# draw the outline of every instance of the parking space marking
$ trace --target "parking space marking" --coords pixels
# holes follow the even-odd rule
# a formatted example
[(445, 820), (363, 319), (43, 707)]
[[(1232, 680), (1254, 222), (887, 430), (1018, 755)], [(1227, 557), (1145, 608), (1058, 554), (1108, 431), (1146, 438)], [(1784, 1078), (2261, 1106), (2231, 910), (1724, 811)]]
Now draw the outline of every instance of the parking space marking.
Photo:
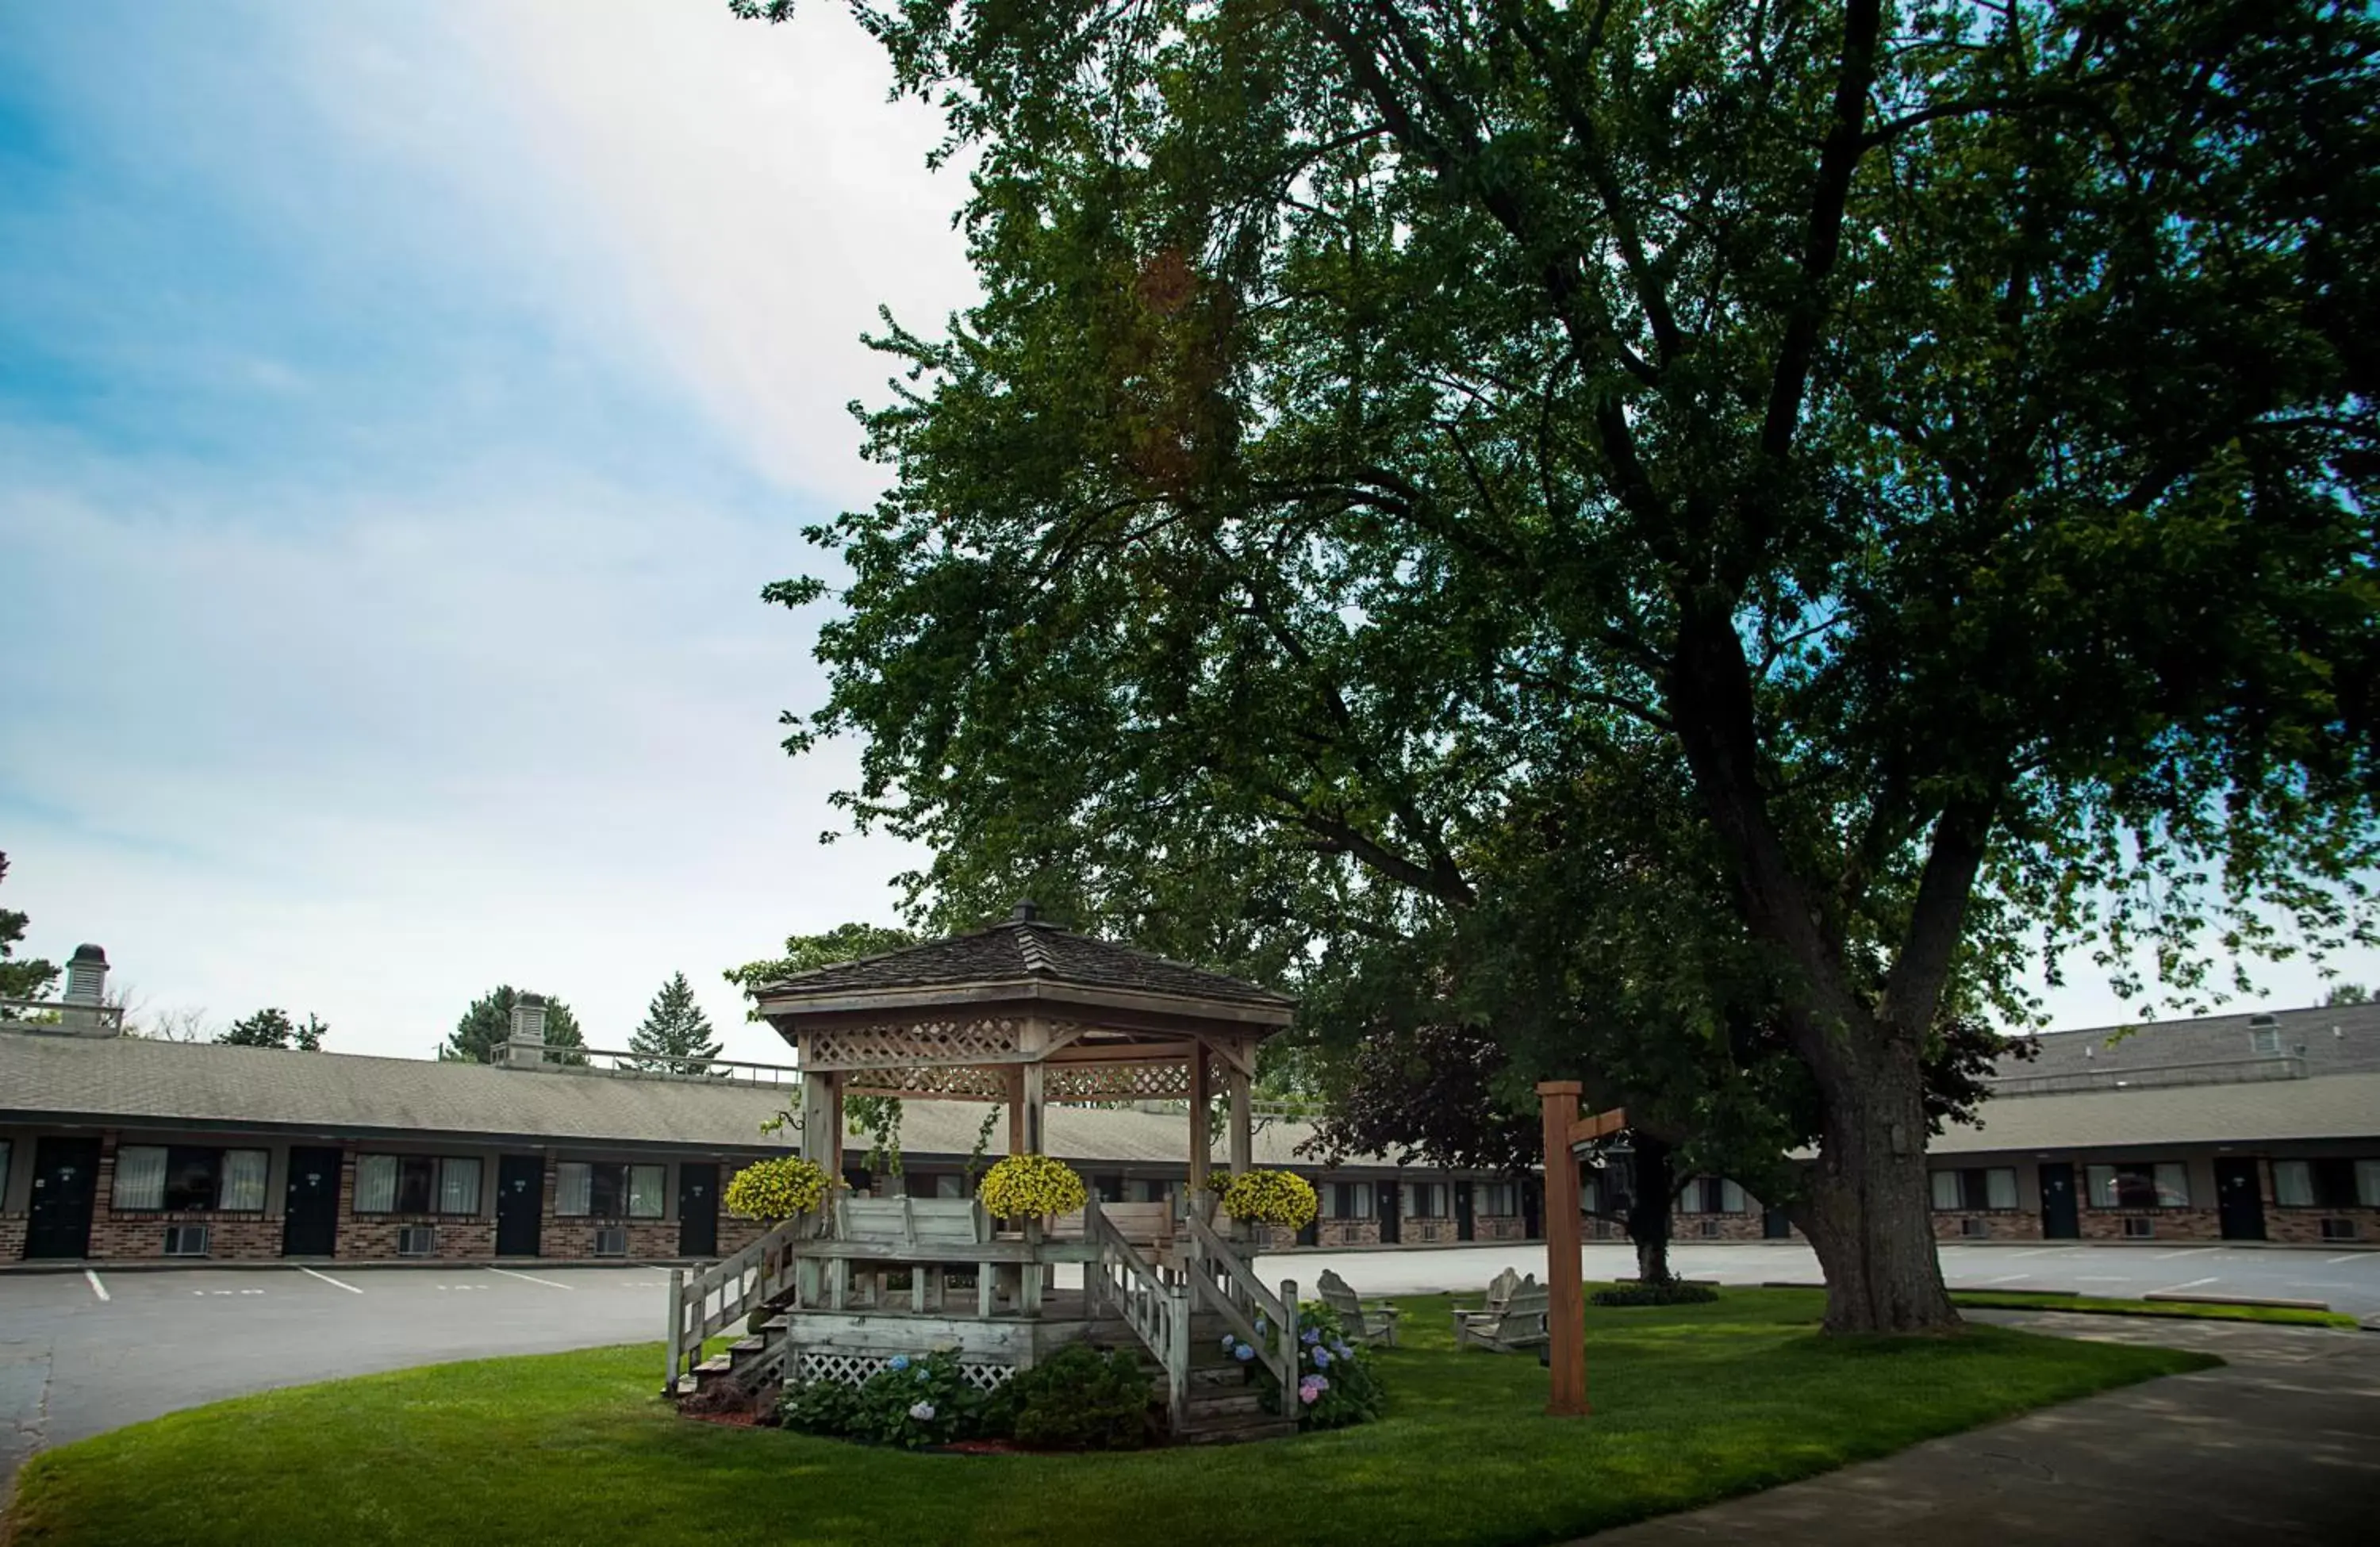
[(434, 1287), (443, 1292), (447, 1291), (464, 1292), (487, 1289), (492, 1286), (480, 1284), (458, 1284), (455, 1285), (440, 1284)]
[(2187, 1249), (2160, 1254), (2158, 1261), (2170, 1261), (2202, 1254), (2221, 1249), (2220, 1248), (2206, 1247)]
[(203, 1297), (211, 1295), (215, 1297), (244, 1296), (261, 1296), (266, 1292), (262, 1289), (251, 1288), (220, 1289), (207, 1290), (194, 1289), (189, 1292), (194, 1296)]
[(2149, 1292), (2153, 1294), (2168, 1294), (2218, 1282), (2216, 1277), (2204, 1277)]
[(487, 1272), (570, 1292), (574, 1286), (524, 1273), (494, 1267), (488, 1267)]
[(2325, 1260), (2325, 1265), (2333, 1265), (2351, 1261), (2379, 1260), (2373, 1252), (2355, 1252)]
[(2029, 1273), (2018, 1273), (2002, 1275), (1984, 1281), (1988, 1284), (2002, 1284), (2032, 1276)]
[(95, 1271), (86, 1268), (83, 1274), (89, 1285), (101, 1302), (108, 1302), (112, 1297)]
[(360, 1288), (300, 1264), (297, 1264), (298, 1271), (327, 1284), (348, 1292), (360, 1295), (364, 1292)]
[(2128, 1281), (2127, 1275), (2077, 1275), (2077, 1282), (2095, 1283), (2123, 1283)]

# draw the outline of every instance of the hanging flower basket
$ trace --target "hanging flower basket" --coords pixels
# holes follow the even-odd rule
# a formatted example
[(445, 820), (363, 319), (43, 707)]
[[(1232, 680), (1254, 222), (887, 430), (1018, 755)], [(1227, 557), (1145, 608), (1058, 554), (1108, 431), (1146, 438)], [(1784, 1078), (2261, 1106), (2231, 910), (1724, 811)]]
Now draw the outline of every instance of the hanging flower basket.
[(821, 1165), (798, 1156), (783, 1156), (752, 1163), (736, 1173), (725, 1188), (722, 1201), (733, 1213), (774, 1224), (819, 1209), (828, 1195), (832, 1180)]
[(1295, 1232), (1313, 1221), (1319, 1210), (1317, 1190), (1304, 1178), (1288, 1171), (1262, 1170), (1246, 1172), (1232, 1178), (1221, 1194), (1221, 1212), (1240, 1223), (1278, 1226)]
[(1088, 1194), (1082, 1177), (1062, 1163), (1044, 1155), (1012, 1155), (990, 1167), (978, 1185), (978, 1196), (989, 1214), (1005, 1219), (1026, 1219), (1071, 1212), (1085, 1208)]

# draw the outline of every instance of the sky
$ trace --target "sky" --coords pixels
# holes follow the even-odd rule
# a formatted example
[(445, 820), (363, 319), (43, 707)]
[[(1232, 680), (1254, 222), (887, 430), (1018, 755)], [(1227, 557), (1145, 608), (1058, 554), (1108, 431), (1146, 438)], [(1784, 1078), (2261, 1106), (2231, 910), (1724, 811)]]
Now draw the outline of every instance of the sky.
[[(952, 217), (963, 175), (925, 169), (940, 124), (924, 105), (886, 102), (891, 75), (872, 42), (824, 0), (779, 29), (734, 21), (722, 0), (476, 0), (468, 6), (224, 0), (203, 6), (91, 1), (0, 9), (0, 847), (12, 862), (0, 904), (31, 914), (29, 952), (60, 960), (80, 941), (103, 944), (136, 1010), (202, 1010), (218, 1024), (268, 1005), (322, 1017), (336, 1050), (427, 1056), (470, 999), (502, 981), (563, 997), (597, 1047), (620, 1047), (665, 978), (684, 970), (735, 1057), (786, 1056), (720, 974), (795, 933), (894, 917), (891, 877), (920, 858), (882, 836), (819, 844), (855, 749), (786, 757), (777, 716), (817, 707), (825, 687), (808, 652), (820, 616), (763, 606), (762, 585), (818, 566), (800, 528), (868, 501), (880, 485), (844, 405), (884, 397), (885, 363), (859, 342), (881, 307), (928, 328), (974, 294)], [(2087, 969), (2048, 1000), (2058, 1024), (2107, 1024), (2126, 1012)], [(2264, 973), (2275, 1004), (2311, 1003), (2316, 974), (2303, 963)], [(2371, 955), (2338, 965), (2380, 981)]]

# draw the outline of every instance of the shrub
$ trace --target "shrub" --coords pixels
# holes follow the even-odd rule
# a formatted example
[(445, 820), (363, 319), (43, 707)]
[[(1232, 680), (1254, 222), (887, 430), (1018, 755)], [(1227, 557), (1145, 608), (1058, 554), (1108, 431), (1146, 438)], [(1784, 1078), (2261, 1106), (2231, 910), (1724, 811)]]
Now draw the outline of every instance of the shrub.
[[(1366, 1350), (1349, 1342), (1336, 1315), (1319, 1302), (1303, 1302), (1299, 1308), (1298, 1384), (1288, 1399), (1303, 1429), (1331, 1429), (1373, 1420), (1381, 1415), (1384, 1393)], [(1259, 1364), (1254, 1368), (1263, 1371), (1268, 1410), (1281, 1412), (1283, 1397), (1270, 1373)]]
[(1681, 1280), (1621, 1285), (1597, 1291), (1590, 1296), (1591, 1303), (1597, 1306), (1619, 1308), (1707, 1303), (1718, 1299), (1718, 1291), (1710, 1285)]
[(1085, 1344), (1075, 1344), (1015, 1376), (986, 1404), (985, 1432), (1009, 1432), (1024, 1447), (1053, 1450), (1121, 1450), (1145, 1447), (1150, 1441), (1149, 1409), (1153, 1395), (1150, 1378), (1136, 1356), (1125, 1349), (1103, 1353)]
[(1241, 1222), (1301, 1229), (1316, 1217), (1319, 1206), (1316, 1189), (1304, 1178), (1287, 1171), (1256, 1170), (1232, 1177), (1222, 1193), (1220, 1207), (1227, 1215)]
[(756, 1163), (737, 1172), (725, 1189), (723, 1200), (730, 1212), (774, 1224), (817, 1209), (826, 1198), (831, 1179), (822, 1166), (808, 1159), (787, 1155)]
[(849, 1437), (857, 1422), (859, 1387), (838, 1382), (817, 1380), (785, 1386), (778, 1412), (783, 1426), (798, 1431), (837, 1437)]
[(1062, 1163), (1044, 1155), (1025, 1154), (1006, 1157), (989, 1170), (978, 1185), (978, 1195), (988, 1212), (1000, 1218), (1016, 1219), (1071, 1212), (1085, 1208), (1088, 1193), (1081, 1177)]
[(978, 1433), (983, 1397), (961, 1376), (956, 1353), (944, 1350), (917, 1359), (897, 1355), (885, 1368), (856, 1386), (831, 1381), (814, 1381), (788, 1387), (780, 1406), (783, 1426), (802, 1431), (911, 1448), (945, 1443)]

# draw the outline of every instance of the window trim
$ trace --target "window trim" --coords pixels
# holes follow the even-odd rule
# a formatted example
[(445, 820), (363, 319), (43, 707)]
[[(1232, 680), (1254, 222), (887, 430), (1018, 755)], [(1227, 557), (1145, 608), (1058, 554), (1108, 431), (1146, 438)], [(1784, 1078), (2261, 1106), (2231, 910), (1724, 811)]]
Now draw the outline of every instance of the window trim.
[[(557, 1161), (553, 1214), (556, 1219), (587, 1220), (626, 1223), (661, 1221), (667, 1219), (667, 1163), (604, 1160)], [(565, 1209), (564, 1174), (574, 1166), (586, 1171), (587, 1202), (583, 1210)], [(650, 1170), (661, 1174), (651, 1192), (657, 1209), (649, 1212), (635, 1212), (637, 1171)], [(609, 1212), (596, 1205), (604, 1191), (612, 1192), (611, 1200), (620, 1207)], [(608, 1188), (598, 1188), (599, 1175), (614, 1184)]]
[[(2082, 1206), (2101, 1212), (2173, 1212), (2200, 1206), (2192, 1200), (2188, 1162), (2177, 1160), (2131, 1160), (2086, 1163), (2083, 1168)], [(2146, 1176), (2153, 1200), (2147, 1202), (2127, 1202), (2122, 1197), (2122, 1177), (2127, 1173)], [(2158, 1173), (2168, 1167), (2180, 1174), (2178, 1201), (2166, 1202)], [(2104, 1172), (2109, 1175), (2112, 1201), (2100, 1202), (2096, 1174)]]
[[(200, 1214), (264, 1215), (269, 1208), (272, 1150), (253, 1145), (153, 1144), (119, 1144), (114, 1153), (114, 1170), (108, 1193), (110, 1213), (177, 1216)], [(264, 1179), (259, 1200), (253, 1206), (231, 1207), (224, 1203), (224, 1188), (231, 1156), (236, 1154), (262, 1156)], [(125, 1157), (128, 1152), (160, 1152), (164, 1157), (154, 1203), (122, 1201)], [(199, 1156), (205, 1157), (206, 1187), (204, 1202), (175, 1200), (176, 1174)]]
[[(486, 1165), (480, 1155), (425, 1154), (382, 1151), (358, 1151), (355, 1157), (355, 1184), (348, 1212), (358, 1218), (438, 1221), (484, 1217)], [(446, 1167), (450, 1162), (466, 1162), (479, 1169), (479, 1182), (469, 1210), (449, 1211), (443, 1206), (446, 1187)], [(364, 1201), (365, 1171), (369, 1162), (385, 1160), (395, 1163), (396, 1169), (388, 1209), (367, 1208)], [(430, 1168), (427, 1194), (431, 1207), (419, 1210), (404, 1208), (405, 1169), (407, 1163), (427, 1163)]]
[[(2307, 1212), (2337, 1212), (2342, 1210), (2380, 1208), (2380, 1156), (2354, 1155), (2347, 1156), (2292, 1156), (2269, 1159), (2272, 1175), (2272, 1207)], [(2306, 1201), (2294, 1203), (2283, 1198), (2282, 1167), (2298, 1167), (2304, 1179)], [(2325, 1187), (2325, 1175), (2335, 1184), (2343, 1177), (2345, 1188)], [(2371, 1178), (2374, 1189), (2372, 1196), (2365, 1196), (2365, 1178)]]
[[(1983, 1213), (2013, 1214), (2022, 1212), (2022, 1195), (2017, 1184), (2017, 1166), (1953, 1166), (1934, 1168), (1928, 1173), (1932, 1212), (1938, 1213)], [(2008, 1195), (2010, 1200), (2005, 1204), (1992, 1204), (1990, 1177), (1997, 1174), (2009, 1177)], [(1959, 1200), (1948, 1204), (1941, 1200), (1941, 1179), (1945, 1177), (1957, 1178), (1952, 1187)]]

